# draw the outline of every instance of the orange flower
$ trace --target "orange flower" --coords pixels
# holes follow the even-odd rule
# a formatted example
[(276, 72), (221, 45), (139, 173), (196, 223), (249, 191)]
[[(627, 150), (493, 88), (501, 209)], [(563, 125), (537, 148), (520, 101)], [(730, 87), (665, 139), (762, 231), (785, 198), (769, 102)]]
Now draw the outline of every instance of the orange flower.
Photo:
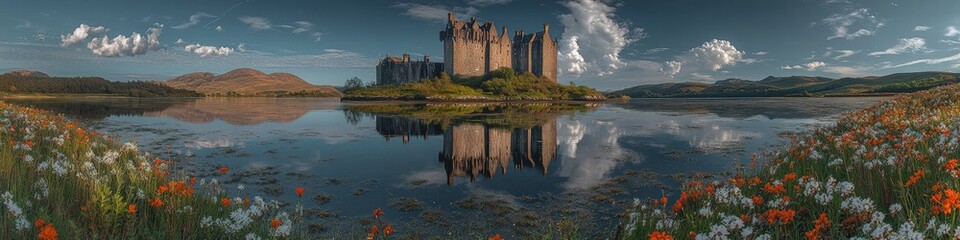
[(394, 231), (394, 229), (392, 225), (388, 224), (383, 230), (384, 235), (387, 236), (391, 235)]
[(675, 203), (673, 207), (673, 209), (675, 212), (679, 212), (682, 210), (684, 202), (686, 201), (687, 197), (687, 193), (682, 191), (680, 196)]
[(295, 191), (298, 196), (298, 197), (302, 197), (303, 193), (304, 195), (304, 191), (305, 191), (303, 187), (297, 187), (296, 186)]
[(368, 234), (368, 239), (371, 239), (376, 236), (379, 231), (377, 226), (375, 225), (374, 224), (371, 228), (369, 233)]
[(788, 182), (793, 181), (797, 179), (797, 174), (795, 173), (791, 173), (784, 175), (784, 177), (782, 178), (782, 182)]
[(756, 185), (760, 183), (761, 183), (761, 179), (758, 177), (754, 177), (750, 179), (749, 182), (750, 185)]
[(806, 236), (808, 240), (820, 239), (824, 231), (830, 227), (830, 222), (828, 218), (825, 213), (821, 213), (818, 219), (814, 221), (814, 228), (809, 231), (805, 232), (805, 236)]
[(942, 192), (938, 192), (931, 197), (931, 201), (934, 203), (930, 210), (934, 215), (945, 214), (951, 214), (955, 210), (960, 208), (960, 192), (952, 189), (947, 189)]
[(493, 236), (488, 238), (488, 240), (504, 240), (504, 238), (499, 234), (497, 234)]
[(383, 212), (380, 208), (378, 208), (373, 211), (374, 216), (377, 218), (381, 217), (384, 213)]
[(665, 196), (663, 196), (660, 201), (660, 203), (662, 203), (665, 207), (668, 203), (668, 198)]
[(763, 198), (759, 196), (752, 196), (751, 199), (754, 205), (757, 206), (761, 206), (763, 202)]
[(222, 198), (221, 201), (221, 205), (225, 206), (226, 207), (230, 206), (231, 204), (231, 200), (228, 198)]
[(773, 185), (769, 183), (766, 183), (764, 187), (764, 191), (765, 191), (772, 194), (781, 194), (786, 192), (786, 190), (783, 184), (779, 184)]
[(917, 171), (913, 173), (913, 174), (908, 180), (905, 184), (905, 187), (908, 187), (915, 184), (925, 173), (926, 172), (922, 169), (918, 169)]
[(168, 191), (170, 189), (167, 186), (163, 185), (162, 185), (158, 187), (158, 193), (161, 194), (162, 194)]
[(150, 200), (150, 205), (156, 208), (159, 208), (163, 206), (164, 204), (164, 202), (160, 199), (159, 195), (158, 197), (152, 200)]
[(275, 229), (279, 227), (282, 223), (282, 220), (275, 218), (271, 220), (271, 227)]
[(38, 227), (38, 229), (42, 227), (43, 225), (44, 227), (45, 222), (43, 218), (38, 218), (35, 222), (34, 224), (37, 229)]
[(129, 214), (135, 214), (136, 212), (136, 205), (134, 204), (129, 204), (127, 210)]
[(229, 168), (226, 166), (222, 166), (218, 168), (218, 170), (220, 174), (227, 174), (229, 172)]
[(648, 235), (649, 238), (647, 239), (654, 240), (671, 240), (674, 238), (667, 233), (666, 232), (654, 231)]
[(32, 148), (34, 145), (34, 143), (30, 140), (29, 140), (25, 142), (26, 145)]
[(38, 238), (44, 240), (54, 240), (58, 239), (58, 234), (56, 230), (53, 226), (52, 224), (47, 224), (41, 229), (39, 235), (38, 233)]
[(792, 209), (781, 210), (777, 209), (771, 209), (764, 213), (765, 217), (769, 224), (779, 223), (782, 224), (787, 224), (795, 218), (796, 211)]

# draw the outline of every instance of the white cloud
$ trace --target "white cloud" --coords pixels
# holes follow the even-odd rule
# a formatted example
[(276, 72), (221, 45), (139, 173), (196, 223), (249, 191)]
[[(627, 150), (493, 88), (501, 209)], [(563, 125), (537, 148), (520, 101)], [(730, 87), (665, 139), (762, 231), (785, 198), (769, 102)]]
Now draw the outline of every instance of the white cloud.
[(247, 49), (245, 47), (245, 43), (239, 43), (237, 47), (237, 51), (241, 52), (241, 53), (246, 51)]
[(814, 71), (819, 68), (824, 67), (827, 65), (823, 62), (819, 61), (814, 61), (806, 63), (803, 64), (782, 66), (781, 69), (792, 70), (796, 69), (797, 70), (804, 69), (808, 71)]
[(840, 50), (835, 50), (829, 49), (824, 55), (824, 57), (831, 57), (832, 55), (832, 59), (837, 60), (855, 55), (856, 54), (860, 51), (842, 49)]
[(461, 16), (474, 16), (480, 11), (473, 7), (451, 7), (444, 5), (427, 5), (412, 3), (397, 3), (392, 7), (405, 9), (403, 15), (404, 15), (420, 19), (431, 20), (447, 20), (447, 14), (451, 12)]
[(298, 21), (293, 24), (296, 25), (296, 26), (292, 32), (293, 33), (298, 33), (310, 31), (313, 27), (313, 23), (306, 21)]
[(938, 64), (948, 62), (960, 61), (960, 53), (954, 55), (942, 58), (930, 59), (921, 59), (895, 65), (882, 67), (884, 68), (882, 69), (896, 68), (913, 65), (918, 64)]
[(954, 26), (949, 26), (947, 27), (946, 27), (944, 36), (949, 37), (953, 37), (960, 36), (960, 30), (959, 30)]
[(214, 56), (227, 56), (234, 51), (233, 49), (226, 47), (205, 46), (198, 44), (192, 44), (184, 47), (185, 51), (194, 53), (200, 55), (201, 57)]
[(158, 40), (163, 25), (157, 27), (152, 27), (147, 30), (147, 35), (145, 36), (135, 32), (128, 37), (122, 35), (118, 35), (114, 38), (110, 40), (107, 36), (92, 38), (87, 46), (95, 55), (103, 57), (134, 56), (145, 54), (150, 51), (155, 51), (162, 48)]
[(177, 45), (181, 45), (185, 43), (183, 40), (178, 38), (178, 40), (174, 43)]
[(902, 54), (900, 53), (914, 52), (926, 49), (925, 42), (924, 38), (914, 37), (912, 38), (904, 38), (900, 39), (898, 44), (890, 48), (883, 51), (869, 53), (868, 56), (893, 55)]
[(708, 74), (703, 74), (694, 72), (689, 74), (691, 78), (698, 80), (704, 81), (708, 81), (713, 80), (713, 76), (712, 76)]
[(853, 39), (858, 37), (874, 35), (878, 29), (884, 25), (883, 20), (878, 18), (870, 13), (869, 9), (864, 8), (860, 8), (845, 14), (835, 14), (821, 21), (832, 28), (833, 28), (833, 34), (827, 37), (827, 41), (838, 38), (848, 39)]
[(221, 32), (223, 30), (221, 26), (219, 25), (214, 29), (218, 32)]
[(668, 50), (671, 48), (666, 48), (660, 47), (662, 48), (654, 48), (646, 50), (641, 54), (643, 55), (650, 55), (657, 54)]
[(587, 0), (575, 0), (561, 3), (572, 12), (558, 16), (564, 28), (560, 41), (558, 63), (561, 73), (575, 75), (591, 73), (601, 76), (609, 74), (617, 70), (624, 64), (620, 57), (620, 53), (626, 45), (637, 40), (636, 38), (645, 36), (642, 29), (635, 29), (632, 35), (627, 23), (615, 20), (614, 12), (616, 9), (599, 1)]
[(758, 52), (754, 52), (753, 55), (758, 56), (763, 56), (768, 54), (769, 53), (764, 51), (760, 51)]
[(871, 69), (867, 67), (857, 66), (853, 67), (847, 66), (830, 66), (828, 67), (824, 67), (822, 71), (837, 74), (841, 77), (860, 77), (868, 75), (865, 73)]
[(199, 12), (190, 16), (188, 22), (184, 23), (180, 25), (174, 26), (171, 28), (178, 29), (183, 29), (188, 28), (197, 24), (204, 18), (212, 18), (217, 16), (211, 15), (203, 12)]
[(715, 71), (729, 65), (733, 65), (742, 60), (744, 52), (736, 50), (736, 47), (726, 40), (713, 39), (713, 40), (704, 43), (700, 46), (694, 48), (689, 51), (688, 56), (703, 64), (708, 69)]
[(97, 34), (102, 33), (108, 31), (104, 26), (91, 27), (85, 24), (80, 24), (79, 27), (74, 30), (73, 33), (66, 35), (61, 35), (61, 46), (69, 46), (80, 42), (84, 40), (91, 34)]
[(314, 41), (314, 42), (318, 42), (320, 41), (323, 34), (319, 32), (314, 32), (310, 35), (315, 38)]
[(678, 61), (666, 61), (663, 66), (660, 67), (659, 71), (662, 72), (669, 77), (672, 78), (681, 71), (682, 67), (682, 63)]
[(484, 7), (482, 6), (496, 5), (505, 4), (510, 2), (513, 0), (468, 0), (466, 3), (470, 5)]
[(273, 27), (271, 23), (268, 19), (261, 17), (244, 16), (239, 18), (239, 20), (245, 24), (247, 24), (251, 29), (256, 30), (268, 30), (273, 28)]
[(674, 60), (666, 61), (660, 69), (660, 72), (664, 73), (668, 77), (672, 78), (681, 72), (681, 67), (689, 72), (696, 72), (703, 70), (717, 71), (727, 66), (732, 66), (739, 62), (752, 63), (757, 61), (751, 58), (743, 58), (746, 52), (740, 51), (730, 42), (726, 40), (713, 39), (713, 40), (705, 42), (701, 45), (693, 48), (681, 55), (674, 57)]
[(928, 30), (932, 28), (928, 26), (924, 26), (920, 25), (922, 26), (915, 26), (913, 31), (926, 31)]

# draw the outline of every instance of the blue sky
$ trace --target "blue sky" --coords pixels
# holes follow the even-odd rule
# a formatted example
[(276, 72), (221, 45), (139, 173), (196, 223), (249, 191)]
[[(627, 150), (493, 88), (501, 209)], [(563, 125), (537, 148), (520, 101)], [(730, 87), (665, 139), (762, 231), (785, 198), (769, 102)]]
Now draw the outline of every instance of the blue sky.
[(806, 0), (788, 1), (751, 0), (731, 1), (604, 1), (582, 0), (538, 1), (505, 0), (417, 1), (153, 1), (90, 0), (86, 1), (0, 0), (0, 70), (31, 69), (59, 76), (101, 76), (111, 80), (162, 80), (186, 73), (202, 71), (221, 73), (240, 67), (250, 67), (269, 72), (290, 72), (316, 84), (340, 85), (353, 75), (372, 82), (376, 62), (387, 54), (430, 55), (433, 61), (441, 61), (442, 51), (438, 33), (445, 26), (446, 12), (455, 12), (460, 20), (474, 16), (514, 30), (540, 31), (544, 23), (550, 24), (552, 36), (560, 38), (560, 81), (585, 84), (606, 90), (651, 83), (695, 81), (709, 82), (729, 78), (757, 80), (767, 76), (810, 75), (832, 77), (879, 75), (915, 71), (956, 71), (960, 64), (960, 0), (898, 1)]

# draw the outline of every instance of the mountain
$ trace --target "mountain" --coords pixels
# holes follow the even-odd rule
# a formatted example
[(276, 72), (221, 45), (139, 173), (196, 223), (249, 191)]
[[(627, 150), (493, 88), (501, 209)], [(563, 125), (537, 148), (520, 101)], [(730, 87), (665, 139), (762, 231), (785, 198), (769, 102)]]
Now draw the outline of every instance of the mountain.
[(846, 78), (834, 79), (822, 77), (795, 76), (785, 77), (776, 77), (770, 76), (758, 81), (735, 79), (720, 80), (712, 84), (696, 82), (653, 84), (632, 87), (608, 93), (610, 97), (625, 96), (637, 98), (674, 97), (763, 97), (786, 96), (840, 96), (886, 94), (918, 91), (949, 84), (960, 82), (960, 74), (947, 72), (914, 72), (912, 73), (899, 73), (876, 77)]
[(208, 72), (199, 72), (187, 74), (162, 82), (168, 86), (195, 91), (207, 94), (228, 94), (233, 93), (241, 95), (262, 95), (268, 93), (276, 93), (280, 92), (291, 93), (308, 93), (317, 95), (334, 96), (339, 96), (342, 94), (332, 86), (321, 86), (313, 85), (294, 75), (287, 73), (276, 73), (266, 74), (260, 71), (248, 68), (239, 68), (220, 75), (216, 75)]
[(25, 77), (48, 77), (50, 76), (42, 72), (36, 71), (27, 70), (19, 69), (21, 70), (16, 70), (6, 73), (14, 76)]
[(18, 70), (0, 75), (0, 93), (22, 94), (91, 94), (124, 95), (134, 97), (191, 97), (202, 96), (198, 93), (193, 91), (175, 88), (153, 82), (135, 81), (124, 82), (112, 81), (97, 77), (51, 77), (41, 72), (22, 70)]

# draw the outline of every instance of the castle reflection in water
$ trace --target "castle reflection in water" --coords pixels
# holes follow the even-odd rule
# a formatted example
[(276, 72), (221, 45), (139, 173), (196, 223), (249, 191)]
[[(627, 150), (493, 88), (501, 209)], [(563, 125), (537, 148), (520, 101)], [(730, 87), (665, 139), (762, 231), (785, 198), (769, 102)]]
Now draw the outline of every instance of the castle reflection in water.
[(447, 176), (447, 184), (452, 185), (457, 177), (469, 177), (471, 181), (476, 181), (479, 175), (489, 178), (494, 177), (497, 173), (506, 174), (508, 168), (512, 167), (519, 170), (524, 168), (535, 169), (546, 175), (550, 165), (557, 155), (557, 126), (555, 118), (529, 128), (492, 126), (476, 123), (453, 124), (445, 128), (438, 124), (429, 124), (417, 119), (388, 116), (376, 116), (376, 131), (388, 140), (399, 137), (404, 143), (409, 142), (411, 137), (428, 139), (430, 136), (443, 135), (443, 147), (438, 156), (438, 160), (443, 163)]

